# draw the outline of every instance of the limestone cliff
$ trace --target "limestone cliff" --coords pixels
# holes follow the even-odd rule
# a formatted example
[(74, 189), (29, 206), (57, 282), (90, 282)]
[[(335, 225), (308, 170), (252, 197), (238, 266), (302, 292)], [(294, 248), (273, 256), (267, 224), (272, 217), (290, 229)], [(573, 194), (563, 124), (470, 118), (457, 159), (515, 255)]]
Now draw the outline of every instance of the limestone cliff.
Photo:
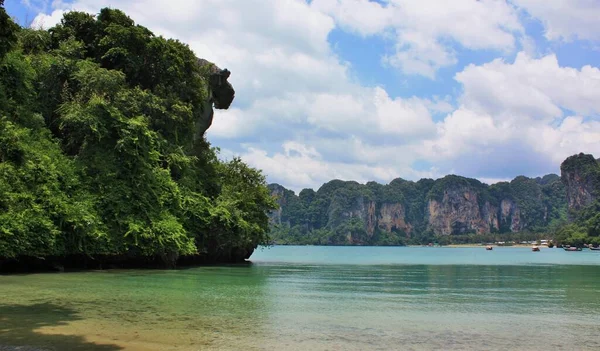
[(567, 158), (561, 165), (561, 178), (566, 188), (566, 195), (569, 210), (574, 211), (581, 210), (600, 198), (600, 164), (592, 155), (580, 153)]
[(406, 219), (405, 209), (403, 205), (399, 203), (383, 203), (380, 207), (375, 221), (372, 226), (373, 233), (376, 225), (378, 229), (387, 232), (391, 232), (398, 231), (403, 232), (409, 235), (412, 233), (413, 227)]
[(325, 184), (317, 191), (305, 189), (298, 196), (280, 185), (272, 184), (270, 188), (281, 207), (271, 214), (271, 222), (279, 228), (273, 232), (276, 241), (299, 243), (371, 245), (389, 245), (400, 244), (407, 239), (432, 235), (450, 235), (518, 232), (526, 229), (535, 230), (542, 228), (561, 216), (566, 206), (564, 187), (556, 174), (538, 178), (517, 177), (512, 182), (503, 182), (489, 186), (474, 179), (451, 175), (437, 180), (423, 179), (417, 182), (408, 181), (398, 178), (385, 185), (372, 182), (364, 184), (334, 180)]
[(299, 199), (293, 191), (289, 190), (278, 184), (270, 184), (268, 187), (273, 197), (275, 198), (279, 208), (273, 211), (269, 214), (270, 222), (276, 225), (280, 225), (284, 224), (290, 226), (297, 224), (294, 217), (295, 213), (294, 209), (298, 206)]
[(269, 216), (271, 223), (278, 225), (282, 225), (282, 220), (281, 220), (283, 208), (287, 206), (287, 198), (286, 193), (287, 189), (282, 186), (278, 184), (270, 184), (269, 187), (272, 196), (275, 198), (278, 205), (278, 208), (270, 213)]
[(489, 201), (484, 198), (485, 185), (475, 180), (454, 176), (449, 176), (442, 179), (432, 190), (437, 192), (439, 195), (431, 195), (427, 205), (427, 220), (429, 228), (436, 234), (442, 235), (476, 233), (480, 234), (487, 233), (498, 229), (497, 207), (491, 205)]
[(498, 228), (503, 227), (508, 228), (512, 232), (518, 232), (523, 229), (520, 217), (520, 210), (518, 206), (515, 202), (510, 199), (502, 199), (500, 203), (500, 216)]

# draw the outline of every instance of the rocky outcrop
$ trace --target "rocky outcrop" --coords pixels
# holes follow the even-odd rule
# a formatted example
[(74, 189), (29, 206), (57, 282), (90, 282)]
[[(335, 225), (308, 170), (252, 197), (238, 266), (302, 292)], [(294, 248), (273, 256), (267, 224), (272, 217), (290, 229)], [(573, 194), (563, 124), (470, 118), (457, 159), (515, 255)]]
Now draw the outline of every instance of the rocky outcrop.
[(214, 113), (213, 105), (215, 109), (228, 109), (235, 97), (235, 91), (233, 87), (228, 81), (231, 72), (226, 69), (221, 69), (214, 64), (204, 59), (198, 59), (198, 64), (206, 77), (207, 77), (209, 89), (207, 98), (202, 107), (202, 114), (199, 122), (197, 123), (196, 138), (201, 138), (211, 125), (213, 120)]
[(566, 188), (566, 194), (569, 211), (577, 211), (588, 206), (597, 200), (600, 196), (600, 164), (592, 155), (580, 153), (567, 158), (561, 165), (561, 178)]
[(380, 230), (388, 232), (396, 231), (400, 231), (406, 233), (409, 237), (412, 232), (413, 226), (409, 223), (407, 223), (406, 218), (405, 209), (403, 205), (399, 203), (383, 203), (380, 208), (377, 218), (377, 226)]
[(476, 233), (480, 234), (484, 233), (488, 233), (493, 229), (497, 229), (497, 219), (496, 210), (487, 202), (480, 206), (479, 198), (480, 194), (474, 189), (466, 187), (445, 189), (442, 201), (438, 201), (435, 199), (430, 199), (427, 206), (428, 222), (428, 226), (434, 233), (443, 235)]
[[(522, 230), (522, 225), (521, 221), (520, 210), (517, 204), (513, 201), (509, 199), (502, 199), (500, 203), (500, 222), (498, 228), (506, 228), (512, 232), (518, 232)], [(547, 219), (547, 213), (546, 211), (545, 219)]]
[(272, 224), (281, 225), (282, 219), (281, 221), (283, 209), (286, 207), (287, 203), (286, 189), (282, 186), (278, 184), (270, 184), (269, 189), (271, 193), (271, 196), (275, 198), (278, 205), (277, 209), (270, 212), (269, 217)]

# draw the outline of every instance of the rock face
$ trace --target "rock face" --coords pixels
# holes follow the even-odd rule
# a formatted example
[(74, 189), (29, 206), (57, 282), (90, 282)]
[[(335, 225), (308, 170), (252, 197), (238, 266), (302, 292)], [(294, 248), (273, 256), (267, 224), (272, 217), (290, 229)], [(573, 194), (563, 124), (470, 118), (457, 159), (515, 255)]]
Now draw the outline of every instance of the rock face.
[(512, 232), (518, 232), (523, 229), (521, 224), (520, 215), (520, 209), (512, 200), (508, 199), (503, 199), (500, 204), (500, 224), (498, 228), (501, 226), (506, 227)]
[(228, 81), (230, 73), (227, 69), (221, 69), (209, 61), (202, 59), (198, 59), (198, 64), (207, 77), (209, 85), (208, 97), (203, 106), (203, 112), (199, 123), (197, 123), (196, 138), (201, 138), (202, 136), (211, 125), (214, 115), (213, 104), (215, 109), (228, 109), (235, 97), (235, 91), (233, 87)]
[[(415, 182), (397, 179), (386, 185), (371, 182), (364, 184), (334, 180), (323, 185), (317, 192), (307, 189), (303, 190), (299, 196), (277, 184), (270, 185), (271, 194), (276, 198), (281, 208), (271, 213), (271, 222), (292, 232), (296, 241), (304, 238), (310, 243), (331, 244), (380, 245), (399, 243), (408, 238), (432, 235), (455, 235), (518, 232), (527, 229), (540, 229), (560, 217), (567, 205), (564, 186), (558, 175), (548, 175), (541, 178), (529, 178), (520, 176), (509, 182), (502, 182), (489, 186), (474, 179), (451, 175), (437, 180), (425, 179)], [(285, 238), (287, 234), (278, 229), (273, 231), (275, 237)], [(312, 235), (318, 232), (318, 238)]]
[[(409, 223), (406, 222), (406, 217), (405, 210), (403, 205), (399, 203), (383, 203), (380, 208), (377, 217), (376, 216), (377, 222), (377, 228), (383, 231), (387, 232), (400, 231), (406, 233), (409, 237), (414, 227)], [(373, 224), (373, 232), (375, 227)]]
[(271, 184), (270, 187), (271, 194), (276, 200), (279, 207), (275, 210), (270, 213), (269, 215), (271, 223), (279, 225), (283, 224), (281, 219), (283, 210), (287, 202), (286, 189), (282, 186), (278, 184)]
[(485, 233), (489, 233), (492, 228), (497, 229), (497, 217), (490, 214), (490, 203), (485, 203), (483, 209), (479, 203), (479, 195), (475, 189), (467, 187), (445, 189), (442, 201), (431, 199), (428, 202), (427, 210), (429, 227), (437, 234), (448, 235), (452, 234)]
[(600, 197), (600, 163), (592, 155), (580, 153), (580, 154), (569, 157), (561, 164), (561, 178), (566, 188), (566, 194), (569, 211), (577, 211), (591, 204)]

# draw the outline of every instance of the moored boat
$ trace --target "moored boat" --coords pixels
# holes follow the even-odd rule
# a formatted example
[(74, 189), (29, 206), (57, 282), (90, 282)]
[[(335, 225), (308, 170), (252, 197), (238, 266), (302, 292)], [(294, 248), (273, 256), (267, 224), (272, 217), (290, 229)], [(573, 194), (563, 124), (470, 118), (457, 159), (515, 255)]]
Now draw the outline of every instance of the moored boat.
[(600, 247), (594, 247), (590, 246), (589, 249), (592, 250), (596, 251), (600, 251)]
[(540, 250), (541, 249), (537, 246), (533, 246), (532, 249), (533, 252), (539, 252)]
[(582, 248), (576, 247), (564, 247), (564, 250), (567, 251), (582, 251)]
[(486, 245), (486, 250), (492, 250), (493, 248), (493, 247), (488, 245), (487, 247)]

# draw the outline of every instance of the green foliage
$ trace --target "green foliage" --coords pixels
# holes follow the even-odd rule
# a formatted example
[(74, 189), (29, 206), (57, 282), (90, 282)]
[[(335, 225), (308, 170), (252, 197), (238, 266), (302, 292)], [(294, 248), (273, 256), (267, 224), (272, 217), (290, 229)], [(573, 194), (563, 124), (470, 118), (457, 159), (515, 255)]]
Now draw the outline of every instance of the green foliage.
[[(282, 195), (278, 200), (282, 212), (272, 214), (272, 220), (278, 224), (271, 227), (274, 243), (297, 244), (317, 243), (335, 245), (386, 245), (427, 244), (431, 242), (463, 243), (479, 242), (481, 238), (503, 240), (511, 235), (512, 212), (504, 219), (500, 205), (505, 200), (518, 208), (519, 221), (525, 231), (525, 235), (543, 233), (558, 227), (566, 220), (566, 207), (565, 188), (557, 175), (550, 175), (535, 179), (520, 176), (509, 182), (502, 182), (489, 186), (474, 179), (451, 175), (437, 180), (422, 179), (417, 182), (395, 179), (386, 185), (370, 182), (364, 185), (358, 183), (335, 180), (326, 183), (316, 192), (309, 189), (302, 190), (299, 196), (279, 185), (270, 185), (271, 191)], [(465, 222), (455, 222), (453, 235), (447, 238), (436, 235), (430, 227), (428, 220), (428, 205), (431, 200), (438, 201), (441, 206), (458, 206), (460, 201), (476, 201), (480, 215), (496, 210), (495, 216), (499, 219), (499, 228), (492, 227), (490, 237), (468, 232)], [(392, 226), (390, 231), (378, 226), (381, 208), (392, 205), (403, 210), (404, 217), (400, 219), (410, 225), (410, 233)], [(465, 198), (467, 192), (475, 197)]]
[(435, 182), (428, 194), (428, 199), (437, 200), (435, 201), (441, 202), (444, 196), (444, 192), (449, 189), (465, 188), (478, 190), (485, 189), (485, 185), (475, 179), (467, 178), (455, 175), (448, 175), (436, 181)]
[(37, 30), (26, 28), (22, 28), (18, 34), (19, 45), (23, 52), (28, 55), (39, 54), (49, 51), (51, 48), (51, 37), (49, 32), (44, 30)]
[(238, 159), (222, 162), (206, 140), (195, 132), (208, 97), (207, 78), (198, 65), (198, 60), (188, 46), (177, 41), (154, 36), (148, 29), (137, 25), (121, 11), (104, 8), (97, 17), (79, 12), (66, 13), (60, 24), (48, 31), (20, 29), (6, 15), (4, 8), (0, 9), (0, 259), (27, 256), (105, 255), (158, 257), (170, 264), (177, 256), (200, 255), (211, 259), (238, 260), (258, 245), (269, 243), (267, 213), (275, 208), (263, 175)]
[(4, 0), (0, 0), (0, 59), (2, 59), (12, 48), (15, 44), (17, 40), (17, 34), (19, 27), (11, 20), (4, 7)]

